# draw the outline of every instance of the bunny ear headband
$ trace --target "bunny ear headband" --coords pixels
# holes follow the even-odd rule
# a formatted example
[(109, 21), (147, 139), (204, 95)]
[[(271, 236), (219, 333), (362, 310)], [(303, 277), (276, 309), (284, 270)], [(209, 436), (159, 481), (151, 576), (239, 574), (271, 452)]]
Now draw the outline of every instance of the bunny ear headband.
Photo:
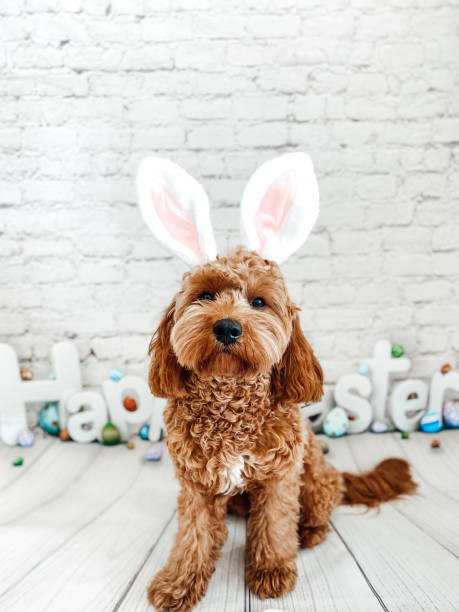
[[(243, 193), (241, 204), (241, 230), (243, 242), (249, 249), (258, 252), (262, 257), (281, 263), (302, 246), (311, 231), (317, 218), (319, 210), (319, 193), (311, 159), (306, 153), (290, 153), (266, 162), (252, 175)], [(190, 266), (215, 259), (217, 252), (209, 214), (209, 204), (207, 196), (201, 185), (177, 164), (163, 158), (147, 157), (140, 164), (137, 180), (139, 203), (144, 220), (156, 238)]]

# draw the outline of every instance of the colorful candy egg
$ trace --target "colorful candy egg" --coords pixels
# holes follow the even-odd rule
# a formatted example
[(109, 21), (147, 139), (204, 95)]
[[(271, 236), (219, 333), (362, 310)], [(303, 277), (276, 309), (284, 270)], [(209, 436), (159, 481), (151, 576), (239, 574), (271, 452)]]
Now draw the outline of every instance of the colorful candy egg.
[(370, 429), (373, 433), (383, 433), (387, 432), (388, 428), (387, 424), (385, 422), (376, 420), (371, 424)]
[(421, 430), (427, 433), (433, 433), (438, 432), (441, 428), (441, 421), (438, 414), (433, 411), (429, 411), (423, 416), (421, 420), (420, 425)]
[(17, 457), (12, 463), (13, 466), (22, 466), (24, 461), (22, 457)]
[(137, 410), (137, 404), (136, 400), (132, 397), (126, 396), (123, 401), (123, 405), (125, 409), (131, 412), (133, 412)]
[(447, 363), (443, 365), (442, 365), (441, 369), (441, 373), (445, 375), (446, 374), (450, 372), (452, 368), (451, 365), (452, 364)]
[(349, 425), (349, 421), (346, 413), (343, 408), (338, 407), (334, 407), (328, 414), (324, 421), (323, 428), (324, 433), (330, 437), (339, 437), (343, 436), (347, 432)]
[(451, 428), (459, 428), (459, 400), (447, 400), (443, 405), (443, 417), (446, 425)]
[(119, 368), (114, 368), (110, 371), (109, 376), (109, 377), (111, 380), (118, 381), (124, 376), (124, 371)]
[(67, 428), (64, 428), (60, 430), (59, 434), (59, 438), (63, 441), (68, 441), (71, 439), (70, 436), (69, 432)]
[(149, 432), (149, 425), (143, 425), (139, 431), (139, 434), (140, 438), (144, 440), (148, 440)]
[(150, 446), (145, 455), (145, 460), (150, 461), (160, 461), (163, 455), (163, 450), (162, 446), (158, 444), (153, 444), (155, 445)]
[(394, 344), (392, 347), (392, 353), (393, 357), (398, 358), (402, 357), (404, 353), (404, 349), (402, 345), (398, 344)]
[(115, 445), (119, 443), (121, 439), (120, 433), (118, 429), (114, 424), (109, 421), (102, 429), (102, 440), (103, 444), (111, 446), (111, 445)]
[(59, 419), (58, 406), (57, 402), (48, 402), (43, 404), (39, 412), (39, 425), (48, 433), (52, 435), (58, 435), (59, 431)]
[(26, 428), (21, 430), (18, 435), (18, 444), (23, 447), (29, 447), (33, 445), (35, 440), (35, 438), (34, 434), (31, 430)]

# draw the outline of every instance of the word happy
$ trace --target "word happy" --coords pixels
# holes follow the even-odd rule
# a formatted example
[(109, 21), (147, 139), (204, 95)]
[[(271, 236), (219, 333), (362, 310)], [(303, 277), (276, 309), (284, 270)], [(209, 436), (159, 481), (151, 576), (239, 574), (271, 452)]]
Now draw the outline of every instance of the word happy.
[[(149, 440), (154, 441), (160, 439), (162, 424), (162, 409), (163, 401), (152, 396), (146, 382), (137, 376), (125, 376), (120, 381), (106, 380), (103, 384), (103, 394), (82, 389), (81, 371), (78, 352), (74, 344), (69, 342), (62, 342), (54, 345), (52, 351), (52, 363), (55, 379), (22, 381), (16, 354), (12, 347), (6, 344), (0, 344), (0, 440), (9, 445), (16, 445), (19, 432), (27, 427), (26, 416), (26, 404), (33, 402), (59, 402), (59, 421), (61, 430), (66, 426), (71, 438), (78, 442), (90, 442), (101, 439), (102, 429), (109, 419), (118, 428), (122, 440), (126, 440), (129, 435), (129, 426), (139, 426), (149, 422)], [(137, 411), (127, 411), (122, 402), (126, 396), (136, 397)], [(92, 427), (88, 429), (82, 426), (92, 422)]]

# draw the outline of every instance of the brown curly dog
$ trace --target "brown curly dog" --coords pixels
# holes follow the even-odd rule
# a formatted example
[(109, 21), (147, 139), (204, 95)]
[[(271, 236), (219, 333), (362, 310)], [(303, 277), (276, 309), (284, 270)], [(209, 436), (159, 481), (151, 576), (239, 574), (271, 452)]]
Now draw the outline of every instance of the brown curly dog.
[(246, 583), (259, 598), (278, 597), (294, 588), (297, 576), (296, 548), (316, 546), (326, 538), (330, 513), (340, 503), (374, 506), (415, 490), (408, 464), (399, 458), (381, 462), (373, 471), (358, 476), (340, 472), (326, 463), (315, 438), (301, 414), (299, 403), (319, 400), (322, 395), (322, 370), (300, 328), (298, 309), (289, 298), (278, 265), (242, 247), (232, 255), (195, 268), (184, 275), (183, 286), (168, 309), (150, 344), (151, 364), (149, 379), (152, 394), (170, 399), (164, 417), (167, 430), (167, 443), (181, 487), (178, 503), (179, 528), (167, 564), (154, 578), (148, 589), (149, 600), (159, 610), (189, 611), (205, 593), (226, 536), (225, 516), (228, 506), (240, 514), (249, 513), (246, 552)]

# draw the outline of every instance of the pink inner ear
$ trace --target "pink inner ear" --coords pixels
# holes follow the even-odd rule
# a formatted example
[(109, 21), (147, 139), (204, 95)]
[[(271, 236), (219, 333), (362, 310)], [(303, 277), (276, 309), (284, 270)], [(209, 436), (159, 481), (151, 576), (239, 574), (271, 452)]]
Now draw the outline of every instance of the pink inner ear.
[(271, 184), (260, 203), (259, 207), (255, 215), (254, 224), (260, 242), (259, 253), (263, 253), (267, 242), (270, 237), (280, 230), (293, 203), (296, 193), (295, 171), (292, 169), (284, 172)]
[(165, 187), (158, 183), (152, 183), (150, 190), (151, 198), (156, 212), (160, 220), (165, 227), (172, 238), (185, 246), (193, 252), (199, 260), (202, 259), (202, 252), (199, 240), (199, 237), (195, 223), (187, 211), (180, 206), (172, 195)]

